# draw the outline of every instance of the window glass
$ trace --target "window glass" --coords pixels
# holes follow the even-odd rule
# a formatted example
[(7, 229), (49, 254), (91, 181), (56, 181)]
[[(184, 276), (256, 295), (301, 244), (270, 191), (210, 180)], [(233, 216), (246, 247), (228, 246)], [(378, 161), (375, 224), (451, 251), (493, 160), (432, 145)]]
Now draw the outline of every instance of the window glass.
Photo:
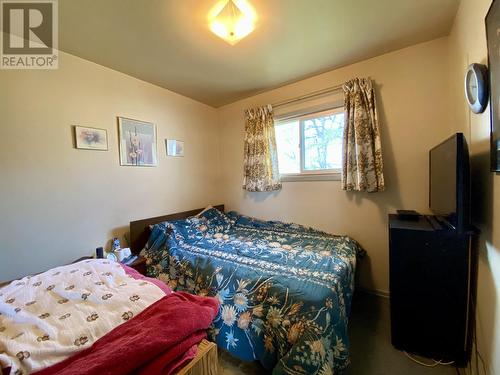
[(304, 145), (304, 170), (310, 171), (317, 170), (324, 170), (337, 169), (341, 168), (342, 152), (343, 113), (341, 113), (304, 120), (303, 126), (304, 137), (303, 135)]
[(277, 143), (279, 168), (280, 174), (300, 173), (300, 142), (299, 121), (292, 121), (290, 122), (278, 123), (275, 127), (276, 141)]
[(317, 173), (338, 173), (342, 166), (342, 139), (344, 123), (344, 116), (342, 108), (300, 117), (289, 120), (278, 120), (275, 124), (275, 131), (278, 155), (279, 170), (281, 175), (293, 174), (293, 175)]

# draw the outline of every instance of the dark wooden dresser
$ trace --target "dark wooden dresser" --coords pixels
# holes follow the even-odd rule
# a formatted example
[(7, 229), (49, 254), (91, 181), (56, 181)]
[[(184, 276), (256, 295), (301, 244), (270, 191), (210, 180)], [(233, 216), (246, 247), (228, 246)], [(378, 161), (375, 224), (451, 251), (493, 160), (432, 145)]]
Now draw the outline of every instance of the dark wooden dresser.
[(473, 300), (475, 257), (472, 252), (473, 231), (459, 233), (434, 216), (421, 216), (415, 221), (402, 220), (396, 215), (389, 215), (389, 238), (391, 333), (392, 343), (395, 348), (437, 360), (452, 361), (459, 366), (464, 366), (467, 362), (470, 354), (471, 330), (474, 321)]

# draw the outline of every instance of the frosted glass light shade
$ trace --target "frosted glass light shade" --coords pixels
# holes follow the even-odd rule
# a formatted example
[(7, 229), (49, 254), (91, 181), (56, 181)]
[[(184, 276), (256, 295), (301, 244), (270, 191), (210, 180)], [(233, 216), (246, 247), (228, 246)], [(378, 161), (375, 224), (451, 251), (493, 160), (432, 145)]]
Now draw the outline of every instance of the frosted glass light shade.
[(233, 45), (252, 32), (255, 28), (256, 15), (255, 12), (249, 3), (245, 0), (224, 0), (218, 2), (211, 10), (209, 14), (209, 22), (210, 30), (216, 35), (223, 39), (230, 44)]

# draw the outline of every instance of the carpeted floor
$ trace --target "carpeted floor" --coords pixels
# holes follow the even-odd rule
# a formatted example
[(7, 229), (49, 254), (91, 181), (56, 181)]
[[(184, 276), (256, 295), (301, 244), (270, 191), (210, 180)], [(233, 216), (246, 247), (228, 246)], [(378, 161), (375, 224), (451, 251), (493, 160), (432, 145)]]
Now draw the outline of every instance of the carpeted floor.
[[(401, 352), (394, 349), (390, 342), (390, 328), (389, 299), (363, 293), (357, 293), (353, 301), (351, 320), (349, 324), (351, 344), (351, 365), (347, 375), (452, 375), (456, 374), (455, 368), (448, 366), (440, 366), (432, 368), (427, 368), (414, 363)], [(223, 375), (240, 375), (244, 374), (253, 375), (266, 374), (265, 370), (257, 363), (242, 362), (233, 358), (226, 353), (221, 351), (219, 357)]]

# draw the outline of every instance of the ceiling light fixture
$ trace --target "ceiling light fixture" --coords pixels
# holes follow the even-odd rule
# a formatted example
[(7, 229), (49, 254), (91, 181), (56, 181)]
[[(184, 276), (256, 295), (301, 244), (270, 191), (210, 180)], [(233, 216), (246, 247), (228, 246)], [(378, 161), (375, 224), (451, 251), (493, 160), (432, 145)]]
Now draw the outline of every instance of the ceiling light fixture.
[(230, 44), (233, 45), (252, 32), (255, 28), (255, 23), (257, 18), (254, 10), (247, 0), (221, 0), (223, 1), (218, 1), (210, 11), (208, 17), (210, 29), (213, 33), (223, 39)]

